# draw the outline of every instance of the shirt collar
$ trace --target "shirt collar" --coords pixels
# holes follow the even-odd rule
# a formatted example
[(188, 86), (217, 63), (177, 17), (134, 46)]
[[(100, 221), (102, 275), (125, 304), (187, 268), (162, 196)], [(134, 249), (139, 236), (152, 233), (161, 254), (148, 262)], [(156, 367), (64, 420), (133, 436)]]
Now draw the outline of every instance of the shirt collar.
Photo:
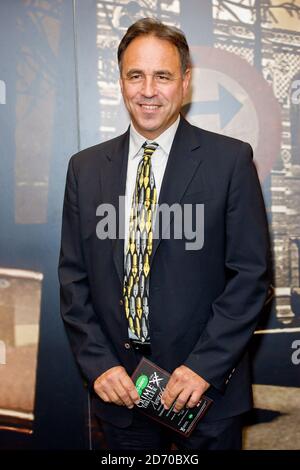
[(156, 139), (152, 140), (147, 139), (139, 133), (134, 127), (133, 123), (131, 121), (130, 128), (130, 136), (129, 155), (129, 159), (134, 159), (140, 152), (141, 148), (145, 141), (149, 142), (153, 142), (153, 141), (157, 142), (164, 152), (169, 155), (171, 148), (180, 120), (180, 116), (179, 115), (175, 122), (160, 135)]

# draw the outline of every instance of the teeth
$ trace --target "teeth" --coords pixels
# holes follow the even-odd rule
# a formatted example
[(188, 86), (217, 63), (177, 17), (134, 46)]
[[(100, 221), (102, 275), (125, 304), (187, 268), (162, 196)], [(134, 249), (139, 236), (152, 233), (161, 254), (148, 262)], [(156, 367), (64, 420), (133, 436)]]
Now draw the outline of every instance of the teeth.
[(149, 110), (153, 110), (158, 108), (160, 106), (156, 105), (141, 105), (142, 107)]

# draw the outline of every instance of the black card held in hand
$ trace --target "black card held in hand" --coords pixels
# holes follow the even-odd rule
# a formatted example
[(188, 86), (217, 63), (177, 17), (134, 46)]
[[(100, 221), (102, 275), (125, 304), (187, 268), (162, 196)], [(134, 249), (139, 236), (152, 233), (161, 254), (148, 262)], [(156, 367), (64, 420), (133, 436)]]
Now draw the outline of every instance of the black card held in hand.
[(161, 397), (164, 390), (170, 377), (170, 374), (153, 363), (146, 358), (142, 358), (132, 376), (132, 378), (140, 397), (140, 401), (137, 407), (141, 412), (167, 426), (181, 434), (187, 437), (191, 434), (197, 423), (205, 414), (213, 400), (203, 394), (198, 404), (193, 408), (184, 408), (176, 414), (173, 410), (173, 404), (168, 411), (164, 407), (161, 402)]

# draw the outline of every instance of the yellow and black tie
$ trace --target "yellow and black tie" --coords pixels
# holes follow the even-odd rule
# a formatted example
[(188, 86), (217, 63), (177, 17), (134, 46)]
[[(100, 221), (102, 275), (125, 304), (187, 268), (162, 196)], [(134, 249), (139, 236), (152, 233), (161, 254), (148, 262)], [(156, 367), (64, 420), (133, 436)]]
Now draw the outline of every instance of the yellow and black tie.
[(144, 344), (150, 342), (149, 331), (149, 289), (150, 261), (152, 252), (153, 236), (153, 225), (157, 200), (157, 192), (151, 162), (151, 157), (158, 146), (157, 142), (147, 143), (145, 142), (143, 146), (144, 150), (143, 157), (138, 166), (136, 181), (132, 202), (129, 225), (129, 238), (125, 258), (125, 267), (123, 293), (126, 316), (129, 324), (130, 336)]

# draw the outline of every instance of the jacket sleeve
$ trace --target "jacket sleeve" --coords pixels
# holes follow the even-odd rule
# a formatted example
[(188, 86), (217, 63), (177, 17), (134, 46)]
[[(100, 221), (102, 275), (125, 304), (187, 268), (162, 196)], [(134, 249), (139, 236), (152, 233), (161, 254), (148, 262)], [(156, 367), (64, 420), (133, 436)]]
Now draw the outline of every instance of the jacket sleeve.
[(73, 166), (74, 157), (72, 157), (69, 164), (65, 192), (62, 223), (61, 246), (58, 271), (60, 284), (60, 299), (61, 313), (74, 356), (83, 375), (91, 387), (97, 377), (110, 368), (120, 364), (110, 344), (101, 328), (99, 321), (92, 305), (89, 284), (81, 242), (80, 227), (80, 215), (78, 207), (78, 200), (77, 183)]
[(263, 198), (255, 166), (253, 162), (252, 147), (248, 144), (242, 143), (236, 159), (229, 187), (225, 218), (226, 243), (225, 260), (225, 269), (227, 280), (224, 290), (212, 304), (212, 314), (201, 336), (184, 364), (193, 370), (216, 388), (223, 392), (250, 339), (253, 334), (266, 299), (270, 285), (270, 252), (268, 227)]

